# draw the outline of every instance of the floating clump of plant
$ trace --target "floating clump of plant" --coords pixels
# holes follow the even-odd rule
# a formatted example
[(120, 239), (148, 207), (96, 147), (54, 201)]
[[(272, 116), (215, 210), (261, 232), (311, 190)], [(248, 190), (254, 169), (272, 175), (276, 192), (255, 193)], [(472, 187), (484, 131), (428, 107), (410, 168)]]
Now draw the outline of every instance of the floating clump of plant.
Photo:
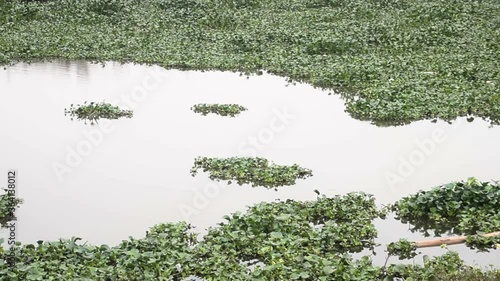
[(263, 158), (240, 157), (222, 158), (217, 158), (199, 157), (194, 160), (194, 165), (191, 170), (191, 175), (195, 176), (200, 168), (204, 172), (209, 172), (209, 179), (220, 181), (227, 181), (230, 185), (234, 180), (238, 185), (250, 184), (254, 187), (260, 186), (268, 188), (275, 188), (285, 186), (294, 185), (297, 179), (304, 179), (313, 175), (310, 169), (303, 168), (296, 164), (289, 166), (276, 165)]
[(204, 116), (205, 116), (211, 113), (216, 114), (222, 116), (227, 116), (234, 117), (238, 115), (242, 112), (247, 110), (248, 109), (240, 105), (234, 104), (197, 104), (190, 108), (196, 113), (198, 113)]
[(489, 236), (487, 237), (483, 235), (472, 235), (467, 237), (466, 240), (465, 245), (470, 248), (473, 249), (477, 249), (478, 252), (489, 252), (490, 249), (498, 249), (500, 246), (500, 233), (496, 234), (498, 235), (493, 236)]
[(423, 265), (411, 264), (391, 264), (384, 269), (384, 277), (383, 281), (410, 280), (437, 281), (491, 281), (500, 280), (500, 269), (490, 268), (490, 270), (485, 270), (466, 265), (457, 252), (450, 251), (442, 255), (431, 258), (424, 256), (424, 261)]
[(498, 182), (481, 182), (471, 177), (468, 181), (450, 183), (434, 188), (429, 191), (421, 191), (413, 195), (403, 198), (391, 206), (391, 210), (395, 212), (397, 216), (403, 223), (409, 222), (412, 226), (412, 231), (420, 231), (429, 236), (429, 230), (433, 230), (434, 234), (438, 236), (444, 233), (457, 234), (474, 235), (480, 232), (494, 232), (500, 230), (500, 186)]
[(16, 219), (15, 215), (15, 211), (23, 201), (22, 200), (22, 199), (16, 197), (11, 194), (10, 194), (8, 189), (4, 189), (5, 193), (0, 195), (0, 227), (4, 227), (7, 223)]
[(75, 117), (79, 120), (90, 121), (91, 126), (92, 125), (96, 124), (99, 119), (116, 119), (124, 117), (127, 118), (133, 118), (133, 110), (121, 110), (118, 106), (114, 106), (108, 103), (102, 102), (98, 103), (94, 102), (89, 102), (91, 103), (84, 102), (83, 106), (79, 104), (75, 105), (71, 104), (71, 106), (69, 109), (65, 109), (65, 115), (71, 116), (72, 121)]
[(416, 243), (414, 242), (409, 241), (406, 239), (400, 239), (399, 241), (390, 243), (387, 247), (387, 251), (390, 256), (398, 256), (400, 260), (403, 259), (410, 259), (418, 255), (416, 251), (418, 247)]

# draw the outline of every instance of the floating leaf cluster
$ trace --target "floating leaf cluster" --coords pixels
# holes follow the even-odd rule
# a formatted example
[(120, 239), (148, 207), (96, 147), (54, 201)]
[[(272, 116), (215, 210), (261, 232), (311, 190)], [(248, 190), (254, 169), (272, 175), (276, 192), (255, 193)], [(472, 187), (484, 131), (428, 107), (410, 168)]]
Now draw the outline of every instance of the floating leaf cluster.
[(486, 237), (482, 235), (472, 235), (467, 237), (466, 242), (466, 246), (472, 249), (477, 249), (479, 253), (480, 252), (489, 252), (490, 249), (497, 249), (500, 244), (500, 235)]
[(399, 241), (390, 243), (387, 247), (388, 254), (392, 256), (398, 256), (400, 260), (401, 259), (410, 259), (418, 255), (419, 254), (415, 251), (417, 250), (417, 246), (415, 242), (408, 241), (407, 239), (400, 239)]
[(425, 0), (349, 0), (143, 0), (66, 0), (62, 1), (0, 1), (0, 64), (51, 59), (133, 62), (144, 64), (157, 64), (166, 68), (212, 70), (227, 70), (254, 73), (265, 71), (297, 81), (303, 81), (319, 87), (333, 89), (344, 97), (348, 113), (356, 119), (369, 120), (378, 125), (400, 125), (419, 120), (453, 120), (459, 116), (484, 118), (495, 124), (499, 123), (500, 115), (500, 2), (496, 0), (467, 1)]
[(435, 235), (439, 236), (443, 233), (473, 235), (479, 232), (483, 232), (488, 233), (500, 230), (500, 184), (497, 182), (481, 182), (473, 178), (466, 181), (451, 183), (434, 188), (429, 191), (421, 191), (413, 195), (404, 198), (395, 203), (392, 207), (398, 218), (404, 223), (408, 222), (413, 225), (412, 231), (422, 231), (426, 236), (430, 235), (428, 231), (433, 230)]
[(291, 166), (284, 166), (271, 163), (266, 159), (257, 157), (256, 158), (246, 157), (216, 158), (199, 157), (194, 160), (194, 165), (191, 170), (191, 175), (195, 176), (200, 168), (204, 172), (208, 172), (210, 180), (227, 181), (230, 185), (234, 180), (238, 185), (250, 184), (254, 187), (277, 188), (283, 186), (295, 185), (297, 179), (303, 179), (312, 176), (312, 171), (295, 164)]
[(0, 226), (4, 227), (7, 223), (16, 219), (15, 215), (15, 211), (23, 201), (21, 199), (11, 195), (5, 189), (6, 193), (0, 195)]
[(86, 102), (82, 105), (71, 105), (70, 109), (65, 109), (65, 115), (67, 114), (73, 118), (70, 119), (76, 118), (79, 120), (90, 121), (91, 126), (92, 125), (96, 124), (99, 119), (117, 119), (123, 117), (128, 118), (132, 118), (133, 114), (133, 110), (121, 110), (118, 106), (114, 106), (108, 103), (103, 102), (99, 103), (92, 102), (88, 103)]
[(199, 113), (203, 115), (204, 116), (208, 115), (210, 113), (216, 114), (222, 116), (227, 116), (234, 117), (238, 115), (242, 112), (247, 110), (248, 109), (240, 105), (234, 104), (196, 104), (191, 108), (195, 113)]
[(385, 277), (382, 281), (420, 280), (425, 281), (491, 281), (500, 280), (500, 270), (494, 269), (484, 271), (480, 269), (465, 265), (464, 261), (460, 258), (458, 253), (450, 251), (440, 256), (435, 257), (431, 259), (424, 255), (424, 265), (392, 264), (385, 269)]
[[(221, 223), (219, 227), (209, 229), (198, 249), (202, 257), (200, 264), (202, 272), (198, 273), (199, 276), (210, 276), (210, 272), (215, 268), (235, 274), (231, 280), (242, 280), (249, 277), (253, 280), (347, 280), (378, 278), (379, 271), (373, 267), (368, 259), (354, 260), (346, 253), (356, 253), (366, 249), (373, 249), (377, 232), (371, 220), (381, 215), (372, 196), (361, 193), (351, 193), (344, 196), (329, 198), (323, 196), (314, 201), (301, 202), (292, 200), (256, 204), (248, 209), (245, 214), (235, 213), (224, 218), (228, 221)], [(225, 257), (221, 262), (214, 258), (219, 256)]]

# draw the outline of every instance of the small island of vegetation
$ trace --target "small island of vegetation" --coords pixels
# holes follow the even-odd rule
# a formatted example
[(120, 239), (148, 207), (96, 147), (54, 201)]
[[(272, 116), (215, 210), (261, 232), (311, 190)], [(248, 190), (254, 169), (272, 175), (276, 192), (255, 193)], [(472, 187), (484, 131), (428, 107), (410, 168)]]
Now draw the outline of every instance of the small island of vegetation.
[(97, 123), (99, 119), (117, 119), (122, 117), (129, 118), (133, 117), (133, 110), (121, 110), (118, 106), (114, 106), (108, 103), (102, 102), (101, 103), (91, 102), (90, 103), (84, 102), (84, 105), (73, 105), (72, 103), (70, 109), (65, 109), (65, 114), (71, 116), (71, 121), (73, 118), (77, 118), (77, 120), (84, 120), (85, 122), (90, 121), (90, 124), (93, 125)]
[(204, 116), (205, 116), (211, 113), (222, 116), (227, 116), (234, 117), (238, 115), (242, 112), (247, 110), (248, 109), (240, 105), (234, 104), (196, 104), (190, 109), (192, 110), (196, 113), (198, 113)]

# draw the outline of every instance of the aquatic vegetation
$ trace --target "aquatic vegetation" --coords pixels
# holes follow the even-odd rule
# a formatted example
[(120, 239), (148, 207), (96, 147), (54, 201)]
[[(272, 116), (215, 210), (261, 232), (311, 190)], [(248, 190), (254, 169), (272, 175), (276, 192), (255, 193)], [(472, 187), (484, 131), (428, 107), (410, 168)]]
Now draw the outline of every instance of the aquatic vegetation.
[(208, 115), (209, 113), (213, 113), (222, 116), (227, 116), (234, 117), (238, 115), (242, 112), (247, 110), (248, 109), (240, 105), (234, 104), (196, 104), (191, 108), (195, 113), (199, 113), (203, 115), (204, 116)]
[(15, 214), (15, 209), (19, 208), (19, 205), (23, 202), (22, 199), (13, 196), (6, 192), (6, 193), (0, 195), (0, 226), (2, 227), (6, 225), (7, 223), (16, 219)]
[(250, 74), (265, 71), (316, 86), (335, 90), (344, 97), (348, 113), (356, 119), (369, 120), (378, 125), (400, 125), (419, 120), (453, 120), (460, 116), (486, 119), (497, 125), (500, 119), (500, 27), (500, 3), (496, 0), (470, 1), (420, 0), (399, 1), (357, 0), (348, 1), (328, 0), (202, 0), (148, 0), (144, 1), (130, 0), (67, 0), (24, 3), (20, 1), (0, 1), (0, 64), (6, 65), (20, 61), (37, 61), (57, 58), (76, 60), (134, 62), (144, 64), (157, 64), (166, 68), (239, 71)]
[(424, 265), (392, 264), (387, 267), (385, 281), (408, 280), (437, 281), (492, 281), (500, 279), (500, 270), (492, 268), (491, 270), (484, 270), (466, 265), (456, 252), (450, 251), (440, 256), (430, 258), (424, 255)]
[(405, 259), (410, 259), (418, 255), (419, 254), (415, 251), (417, 250), (417, 246), (415, 242), (408, 241), (407, 239), (400, 239), (399, 241), (390, 243), (387, 247), (387, 251), (390, 256), (398, 256), (400, 260)]
[(68, 240), (62, 239), (58, 241), (38, 241), (36, 245), (29, 244), (16, 247), (14, 254), (15, 260), (10, 264), (4, 263), (7, 254), (0, 246), (0, 280), (150, 280), (176, 280), (182, 274), (176, 269), (176, 264), (180, 263), (189, 269), (189, 264), (196, 264), (191, 248), (193, 236), (187, 232), (190, 228), (188, 224), (182, 223), (176, 224), (162, 224), (152, 227), (144, 239), (135, 239), (131, 237), (113, 248), (106, 245), (96, 246), (77, 243), (81, 238), (75, 237)]
[[(421, 191), (413, 195), (403, 198), (388, 208), (389, 211), (394, 211), (398, 219), (405, 223), (409, 223), (413, 226), (410, 230), (423, 232), (426, 236), (430, 236), (429, 231), (433, 231), (435, 236), (440, 236), (445, 233), (463, 235), (467, 236), (454, 237), (456, 243), (464, 243), (469, 248), (484, 252), (495, 249), (500, 242), (500, 235), (496, 235), (500, 229), (500, 186), (498, 182), (481, 182), (474, 178), (470, 178), (466, 181), (451, 183), (433, 188), (429, 191)], [(417, 247), (428, 247), (441, 242), (441, 240), (425, 241), (426, 246), (418, 242), (411, 242), (405, 239), (400, 239), (399, 241), (389, 244), (387, 248), (389, 255), (399, 256), (400, 259), (409, 259), (417, 255), (416, 251)], [(483, 233), (489, 233), (485, 237)], [(442, 242), (451, 242), (447, 240)]]
[(500, 243), (500, 235), (494, 236), (486, 237), (482, 235), (472, 235), (467, 237), (467, 239), (465, 243), (466, 246), (472, 249), (477, 249), (478, 252), (489, 252), (490, 249), (496, 249), (499, 247)]
[(195, 176), (200, 168), (204, 172), (208, 172), (210, 179), (219, 181), (223, 180), (227, 180), (230, 185), (234, 180), (238, 185), (250, 184), (254, 187), (262, 186), (268, 188), (275, 188), (285, 186), (294, 185), (297, 179), (303, 179), (312, 176), (312, 171), (295, 164), (291, 166), (283, 166), (274, 164), (263, 158), (240, 157), (222, 158), (217, 158), (199, 157), (195, 159), (194, 165), (191, 170), (191, 175)]
[[(480, 232), (494, 232), (500, 230), (500, 184), (497, 182), (481, 182), (473, 178), (471, 178), (466, 181), (446, 184), (432, 189), (429, 191), (421, 191), (413, 195), (403, 198), (394, 204), (391, 209), (403, 223), (409, 222), (412, 226), (412, 231), (420, 231), (429, 236), (428, 230), (432, 230), (436, 236), (446, 233), (474, 235)], [(471, 237), (469, 241), (483, 241), (483, 238), (480, 239)]]
[[(233, 280), (241, 280), (250, 277), (254, 280), (322, 280), (328, 276), (330, 280), (352, 280), (359, 276), (376, 277), (379, 272), (371, 266), (369, 259), (354, 260), (347, 254), (360, 252), (364, 249), (373, 249), (377, 232), (371, 221), (380, 215), (373, 198), (363, 193), (350, 193), (343, 197), (339, 196), (331, 198), (320, 196), (317, 200), (303, 202), (291, 200), (255, 204), (244, 213), (237, 212), (224, 217), (225, 221), (215, 228), (210, 228), (197, 249), (201, 257), (200, 271), (195, 274), (202, 277), (212, 277), (213, 268), (217, 268), (223, 273), (231, 271)], [(346, 272), (340, 269), (344, 266), (350, 270)], [(339, 279), (344, 273), (344, 277), (353, 279)]]
[(327, 197), (321, 194), (314, 201), (298, 201), (290, 200), (256, 204), (243, 213), (237, 212), (224, 217), (224, 222), (209, 229), (207, 234), (198, 240), (190, 225), (184, 222), (161, 224), (152, 227), (142, 239), (128, 238), (116, 246), (95, 246), (79, 242), (80, 238), (74, 237), (68, 240), (51, 241), (38, 241), (35, 245), (29, 244), (16, 246), (12, 256), (16, 258), (12, 264), (6, 263), (7, 252), (0, 246), (0, 280), (182, 280), (187, 277), (196, 276), (209, 280), (304, 280), (308, 281), (327, 280), (357, 280), (366, 281), (381, 280), (427, 280), (432, 281), (450, 280), (495, 281), (500, 277), (500, 269), (484, 270), (466, 266), (457, 254), (452, 252), (431, 259), (424, 258), (424, 266), (414, 265), (391, 264), (383, 267), (373, 265), (369, 257), (365, 256), (355, 259), (350, 255), (366, 249), (374, 249), (377, 232), (372, 222), (375, 218), (384, 217), (385, 213), (378, 209), (373, 196), (363, 193), (350, 193), (343, 196)]
[(133, 114), (133, 110), (121, 110), (118, 106), (114, 106), (108, 103), (103, 102), (99, 103), (92, 102), (88, 103), (88, 105), (86, 101), (83, 105), (73, 105), (72, 103), (70, 109), (65, 109), (65, 115), (67, 114), (71, 116), (72, 121), (74, 117), (80, 120), (90, 121), (91, 126), (92, 125), (96, 124), (98, 120), (102, 118), (107, 119), (117, 119), (123, 117), (128, 118), (132, 118)]

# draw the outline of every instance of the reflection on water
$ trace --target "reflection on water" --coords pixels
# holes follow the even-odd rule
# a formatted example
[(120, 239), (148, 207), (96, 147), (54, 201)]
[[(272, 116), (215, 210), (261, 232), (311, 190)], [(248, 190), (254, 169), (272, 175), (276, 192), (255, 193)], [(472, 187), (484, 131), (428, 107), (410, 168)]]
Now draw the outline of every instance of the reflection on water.
[[(78, 236), (95, 244), (115, 244), (129, 236), (142, 237), (149, 227), (160, 222), (187, 220), (201, 232), (221, 221), (222, 216), (258, 202), (284, 199), (313, 200), (316, 196), (315, 189), (330, 196), (353, 191), (362, 191), (374, 194), (380, 204), (392, 202), (406, 195), (441, 184), (474, 176), (481, 180), (500, 179), (499, 158), (500, 127), (490, 128), (488, 123), (478, 120), (468, 124), (463, 118), (454, 123), (422, 121), (399, 127), (376, 127), (368, 123), (355, 120), (345, 114), (342, 100), (307, 85), (287, 86), (284, 78), (267, 75), (244, 78), (235, 73), (164, 71), (157, 67), (111, 64), (104, 66), (82, 62), (56, 62), (27, 65), (21, 64), (0, 71), (0, 172), (15, 168), (19, 171), (18, 193), (25, 201), (18, 213), (18, 238), (22, 243)], [(296, 164), (313, 169), (314, 176), (278, 191), (212, 182), (203, 176), (193, 178), (188, 173), (196, 156), (218, 157), (245, 156), (263, 157), (284, 165)], [(134, 110), (134, 119), (102, 120), (96, 127), (74, 122), (63, 116), (64, 108), (87, 100), (106, 101), (125, 109)], [(199, 103), (244, 104), (249, 110), (237, 118), (222, 118), (193, 114), (189, 107)], [(389, 219), (376, 222), (380, 233), (379, 242), (384, 245), (401, 238), (421, 241), (422, 235), (409, 233), (407, 225)], [(462, 246), (450, 246), (460, 251), (466, 261), (487, 264), (500, 260), (500, 251), (478, 255)], [(421, 249), (424, 254), (441, 254), (443, 249)], [(383, 263), (385, 255), (381, 253), (373, 258), (378, 263)]]
[[(31, 72), (34, 67), (41, 71), (55, 75), (65, 75), (74, 79), (79, 83), (86, 83), (89, 75), (89, 68), (90, 64), (84, 61), (76, 61), (56, 60), (50, 63), (22, 64), (18, 64), (14, 66), (14, 67), (18, 73), (21, 72), (26, 73)], [(10, 82), (11, 76), (11, 72), (7, 70), (3, 77), (7, 78), (7, 82)]]

